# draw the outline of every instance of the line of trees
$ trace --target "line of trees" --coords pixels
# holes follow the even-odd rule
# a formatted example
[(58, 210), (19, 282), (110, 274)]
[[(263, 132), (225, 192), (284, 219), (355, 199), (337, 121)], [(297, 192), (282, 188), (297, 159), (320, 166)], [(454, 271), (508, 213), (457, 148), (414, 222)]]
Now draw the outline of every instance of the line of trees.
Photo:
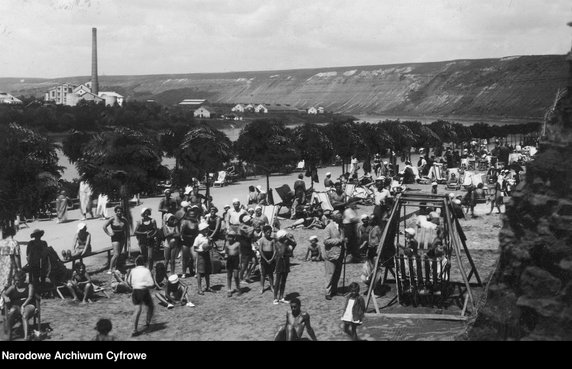
[[(59, 106), (42, 112), (75, 122), (84, 121), (66, 135), (61, 146), (62, 151), (77, 168), (82, 180), (88, 181), (96, 192), (105, 193), (118, 200), (128, 209), (128, 200), (136, 193), (153, 192), (159, 182), (170, 179), (174, 185), (181, 186), (190, 183), (192, 177), (203, 178), (208, 174), (223, 170), (234, 159), (253, 165), (268, 178), (272, 173), (281, 172), (293, 167), (301, 160), (305, 160), (309, 178), (317, 166), (331, 163), (338, 158), (344, 172), (353, 155), (366, 162), (377, 153), (385, 153), (390, 149), (397, 154), (408, 155), (412, 148), (439, 148), (446, 144), (458, 145), (476, 138), (505, 137), (509, 134), (527, 135), (539, 131), (540, 124), (494, 126), (480, 123), (470, 126), (438, 120), (426, 126), (416, 121), (386, 121), (375, 123), (356, 123), (350, 119), (320, 125), (308, 123), (290, 129), (278, 120), (260, 119), (247, 124), (235, 142), (231, 142), (225, 134), (201, 122), (196, 122), (187, 117), (170, 114), (165, 108), (142, 103), (129, 103), (126, 108), (87, 104), (58, 116)], [(26, 126), (22, 120), (30, 117), (24, 108), (20, 115), (0, 110), (0, 147), (3, 157), (0, 170), (0, 220), (11, 220), (18, 214), (35, 215), (54, 198), (61, 184), (62, 168), (58, 167), (57, 151), (60, 147), (53, 143), (32, 124)], [(164, 156), (175, 158), (175, 168), (170, 171), (161, 163)], [(2, 120), (19, 118), (7, 123)]]

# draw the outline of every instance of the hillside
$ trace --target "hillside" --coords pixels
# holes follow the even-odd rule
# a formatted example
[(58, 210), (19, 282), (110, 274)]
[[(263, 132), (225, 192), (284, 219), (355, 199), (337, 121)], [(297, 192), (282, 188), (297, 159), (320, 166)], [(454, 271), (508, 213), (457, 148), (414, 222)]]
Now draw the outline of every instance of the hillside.
[[(551, 104), (558, 89), (565, 86), (567, 69), (564, 55), (545, 55), (541, 56), (524, 56), (495, 59), (461, 60), (425, 63), (271, 71), (162, 75), (124, 76), (100, 76), (100, 90), (115, 90), (130, 99), (152, 99), (165, 104), (174, 104), (185, 98), (204, 98), (217, 103), (232, 103), (245, 102), (290, 104), (302, 109), (315, 105), (322, 105), (326, 110), (350, 114), (425, 116), (520, 118), (536, 119), (542, 118), (547, 107)], [(41, 97), (48, 88), (62, 82), (80, 83), (89, 80), (89, 76), (52, 79), (38, 79), (0, 78), (0, 90), (16, 95), (33, 95)]]

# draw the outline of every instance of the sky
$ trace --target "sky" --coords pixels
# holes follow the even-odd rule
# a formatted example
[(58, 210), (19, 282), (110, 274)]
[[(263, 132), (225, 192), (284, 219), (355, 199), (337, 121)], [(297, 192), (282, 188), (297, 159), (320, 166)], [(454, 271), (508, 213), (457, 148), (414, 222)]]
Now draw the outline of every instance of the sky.
[(374, 65), (466, 59), (491, 58), (520, 55), (564, 54), (571, 50), (572, 28), (566, 25), (572, 20), (572, 1), (566, 0), (0, 0), (0, 77), (52, 78), (91, 75), (91, 27), (97, 27), (99, 75), (131, 75), (222, 72)]

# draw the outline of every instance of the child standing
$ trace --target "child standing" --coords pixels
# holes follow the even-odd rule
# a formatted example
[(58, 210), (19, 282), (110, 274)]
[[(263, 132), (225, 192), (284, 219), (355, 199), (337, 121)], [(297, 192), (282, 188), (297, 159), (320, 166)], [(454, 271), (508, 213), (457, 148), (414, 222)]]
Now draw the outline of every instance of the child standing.
[(323, 261), (321, 250), (318, 244), (318, 237), (314, 235), (309, 238), (310, 244), (308, 247), (308, 249), (305, 257), (305, 261), (309, 261), (309, 256), (311, 261)]
[[(237, 235), (235, 231), (230, 228), (227, 232), (227, 242), (225, 246), (225, 251), (227, 255), (226, 263), (227, 279), (227, 289), (228, 287), (227, 297), (232, 297), (232, 293), (236, 291), (239, 297), (242, 293), (240, 286), (239, 274), (240, 266), (240, 243), (237, 239)], [(234, 278), (236, 289), (232, 291), (232, 279)]]
[(353, 341), (358, 341), (356, 329), (358, 325), (361, 325), (365, 314), (365, 302), (363, 298), (359, 293), (360, 289), (358, 283), (352, 282), (349, 287), (350, 291), (346, 298), (343, 315), (341, 319), (344, 323), (344, 332), (350, 336)]

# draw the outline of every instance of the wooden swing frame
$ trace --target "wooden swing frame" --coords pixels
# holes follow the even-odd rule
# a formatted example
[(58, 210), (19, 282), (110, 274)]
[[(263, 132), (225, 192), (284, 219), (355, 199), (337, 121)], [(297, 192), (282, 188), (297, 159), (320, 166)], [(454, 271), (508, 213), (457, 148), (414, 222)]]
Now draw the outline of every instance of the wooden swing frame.
[[(401, 256), (396, 252), (392, 257), (395, 261), (394, 267), (386, 267), (380, 284), (390, 281), (387, 278), (389, 271), (393, 274), (397, 288), (396, 295), (384, 308), (393, 305), (396, 301), (400, 304), (403, 293), (403, 287), (400, 280), (400, 262), (408, 260), (410, 268), (411, 285), (414, 286), (419, 280), (422, 284), (428, 282), (435, 283), (439, 277), (448, 289), (449, 284), (453, 284), (452, 294), (446, 296), (441, 291), (440, 304), (444, 302), (445, 298), (456, 298), (464, 300), (461, 315), (443, 314), (400, 314), (382, 313), (374, 295), (375, 282), (370, 284), (367, 291), (366, 312), (370, 302), (373, 301), (375, 312), (374, 316), (381, 316), (395, 318), (452, 320), (467, 320), (466, 312), (468, 308), (475, 310), (476, 303), (471, 288), (473, 286), (483, 287), (482, 281), (466, 244), (466, 237), (457, 218), (452, 210), (451, 200), (447, 195), (424, 194), (420, 193), (410, 194), (406, 192), (397, 195), (388, 220), (384, 228), (377, 250), (375, 265), (371, 281), (376, 281), (377, 275), (380, 271), (380, 264), (389, 260), (381, 261), (382, 253), (386, 241), (399, 243), (399, 226), (402, 221), (405, 229), (405, 220), (411, 216), (407, 216), (407, 206), (440, 208), (443, 221), (445, 253), (449, 263), (441, 269), (440, 276), (436, 276), (436, 270), (429, 271), (429, 262), (435, 269), (435, 262), (425, 257), (405, 257)], [(462, 283), (453, 283), (449, 281), (449, 270), (451, 266), (453, 255), (458, 265), (463, 281)], [(461, 251), (464, 251), (471, 268), (469, 274), (466, 273), (461, 260)], [(411, 271), (415, 269), (413, 263), (418, 267), (418, 280), (416, 280), (416, 273)], [(396, 239), (392, 240), (387, 239), (389, 234), (395, 235)], [(425, 265), (425, 281), (423, 281), (423, 265)], [(474, 275), (476, 283), (469, 282)], [(458, 287), (458, 294), (455, 296), (455, 287)], [(403, 208), (403, 216), (399, 215)]]

